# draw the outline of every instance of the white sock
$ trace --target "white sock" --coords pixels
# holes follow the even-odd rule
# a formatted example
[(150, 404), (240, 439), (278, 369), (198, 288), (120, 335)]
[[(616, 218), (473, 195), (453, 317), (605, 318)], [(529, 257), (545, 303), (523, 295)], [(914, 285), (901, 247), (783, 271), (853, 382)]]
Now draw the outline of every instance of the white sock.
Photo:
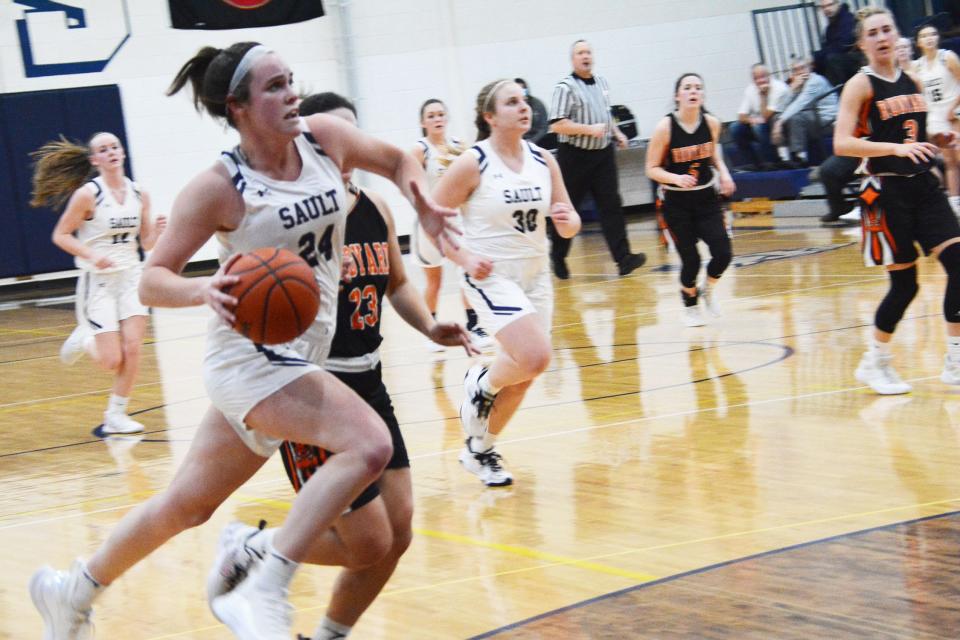
[(353, 627), (345, 625), (330, 620), (326, 615), (319, 624), (312, 637), (311, 640), (336, 640), (348, 637)]
[(104, 588), (88, 573), (85, 561), (81, 561), (80, 571), (76, 578), (75, 587), (70, 595), (70, 604), (75, 608), (79, 610), (85, 610), (89, 608), (97, 597), (103, 592)]
[(486, 373), (479, 378), (478, 385), (480, 389), (490, 395), (496, 395), (501, 389), (501, 387), (494, 387), (491, 383), (491, 376), (488, 368)]
[(960, 196), (948, 196), (948, 201), (951, 206), (955, 211), (960, 209)]
[(483, 453), (493, 448), (497, 436), (488, 431), (481, 437), (475, 436), (471, 436), (470, 443), (470, 450), (475, 453)]
[(273, 539), (274, 535), (277, 530), (275, 527), (270, 529), (262, 529), (254, 534), (245, 541), (245, 545), (251, 549), (262, 558), (266, 557), (268, 550), (272, 548)]
[(780, 160), (785, 161), (790, 160), (789, 149), (785, 147), (777, 147), (778, 157), (779, 155)]
[(268, 547), (261, 572), (258, 586), (265, 588), (286, 591), (300, 563), (289, 559), (278, 552), (271, 543)]
[(126, 414), (129, 401), (129, 397), (122, 397), (115, 394), (111, 394), (106, 412), (112, 414)]
[(870, 345), (870, 351), (874, 354), (880, 356), (888, 356), (892, 354), (891, 347), (889, 342), (880, 342), (875, 338), (871, 338)]
[(956, 362), (960, 362), (960, 336), (947, 336), (947, 352), (951, 361)]

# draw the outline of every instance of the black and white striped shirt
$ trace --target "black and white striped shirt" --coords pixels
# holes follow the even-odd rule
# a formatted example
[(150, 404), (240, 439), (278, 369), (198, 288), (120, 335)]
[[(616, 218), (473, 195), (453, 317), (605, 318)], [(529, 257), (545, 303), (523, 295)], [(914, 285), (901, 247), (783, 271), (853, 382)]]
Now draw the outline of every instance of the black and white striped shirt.
[(550, 123), (562, 119), (568, 119), (574, 123), (587, 125), (605, 123), (609, 125), (606, 135), (601, 138), (585, 135), (558, 135), (559, 142), (569, 144), (587, 150), (596, 150), (605, 148), (611, 143), (612, 127), (616, 126), (612, 119), (608, 83), (603, 77), (596, 75), (586, 81), (572, 73), (557, 83), (554, 90), (549, 113)]

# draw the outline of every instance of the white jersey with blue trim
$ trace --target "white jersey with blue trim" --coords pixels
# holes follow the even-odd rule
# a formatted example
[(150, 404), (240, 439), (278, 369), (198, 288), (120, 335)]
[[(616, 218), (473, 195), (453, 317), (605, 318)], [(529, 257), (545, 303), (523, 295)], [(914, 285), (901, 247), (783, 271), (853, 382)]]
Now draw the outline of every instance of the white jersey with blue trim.
[(316, 321), (334, 328), (336, 321), (336, 312), (346, 217), (344, 187), (339, 166), (322, 151), (301, 117), (300, 124), (302, 132), (294, 141), (302, 163), (301, 175), (293, 181), (275, 180), (251, 168), (238, 148), (222, 154), (221, 160), (244, 201), (245, 212), (236, 230), (217, 232), (220, 263), (234, 253), (245, 253), (263, 247), (283, 248), (301, 256), (312, 267), (320, 289), (320, 308)]
[(99, 273), (117, 272), (141, 263), (139, 249), (138, 236), (140, 232), (142, 211), (142, 200), (138, 185), (124, 176), (126, 192), (122, 203), (118, 202), (100, 175), (80, 187), (88, 190), (94, 195), (95, 205), (92, 218), (83, 222), (76, 232), (77, 239), (92, 250), (99, 256), (105, 256), (113, 262), (114, 266), (104, 269), (99, 269), (92, 263), (78, 256), (74, 260), (76, 267), (81, 270)]
[(465, 149), (463, 144), (458, 138), (448, 138), (442, 147), (438, 147), (431, 142), (428, 137), (423, 137), (417, 141), (424, 151), (424, 170), (427, 178), (428, 186), (432, 189), (449, 166)]
[(546, 256), (548, 250), (545, 219), (550, 211), (552, 192), (551, 174), (544, 156), (547, 152), (526, 141), (522, 141), (523, 163), (519, 173), (509, 168), (493, 149), (489, 140), (483, 140), (468, 150), (477, 157), (480, 173), (480, 182), (469, 198), (461, 207), (463, 219), (464, 243), (470, 250), (494, 260), (523, 259)]
[(946, 60), (947, 50), (939, 49), (932, 63), (924, 55), (914, 61), (914, 71), (923, 84), (924, 96), (930, 108), (942, 107), (952, 107), (960, 92), (960, 85), (947, 65)]

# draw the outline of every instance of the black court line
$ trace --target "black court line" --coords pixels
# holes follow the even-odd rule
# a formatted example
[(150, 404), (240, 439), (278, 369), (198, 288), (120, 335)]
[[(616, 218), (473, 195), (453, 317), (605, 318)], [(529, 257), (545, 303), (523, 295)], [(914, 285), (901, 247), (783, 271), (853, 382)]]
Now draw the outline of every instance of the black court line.
[[(598, 362), (590, 365), (580, 365), (572, 368), (578, 369), (665, 355), (673, 355), (723, 346), (751, 344), (777, 347), (788, 351), (775, 360), (745, 369), (682, 383), (629, 392), (567, 402), (561, 402), (544, 405), (522, 406), (517, 411), (522, 411), (548, 406), (556, 406), (573, 402), (600, 400), (662, 390), (719, 379), (772, 365), (782, 361), (794, 353), (793, 348), (785, 345), (770, 344), (768, 340), (779, 340), (860, 328), (872, 326), (871, 322), (852, 325), (786, 335), (761, 341), (747, 342), (729, 342), (724, 344), (698, 347), (679, 351), (634, 358)], [(0, 459), (10, 457), (96, 443), (102, 441), (99, 439), (72, 443), (50, 447), (0, 454)], [(552, 350), (556, 351), (606, 347), (643, 346), (684, 343), (680, 341), (645, 343), (619, 343), (588, 347), (560, 347)], [(198, 397), (176, 401), (137, 411), (133, 415), (161, 409), (167, 406), (202, 399)], [(436, 391), (448, 388), (447, 386), (437, 386), (389, 394), (394, 397), (429, 391)], [(444, 416), (437, 419), (404, 422), (401, 426), (421, 424), (450, 420), (458, 416)], [(942, 315), (936, 313), (904, 318), (904, 321), (932, 317)], [(396, 368), (408, 366), (422, 366), (423, 362), (414, 364), (395, 365), (386, 368)], [(444, 360), (444, 362), (453, 362), (467, 359), (463, 358)], [(564, 369), (552, 369), (548, 371), (560, 371)], [(164, 429), (155, 432), (170, 431)]]
[(869, 528), (810, 541), (717, 563), (696, 569), (669, 576), (598, 596), (532, 617), (468, 638), (467, 640), (480, 640), (493, 637), (499, 634), (520, 628), (530, 623), (546, 619), (569, 611), (587, 607), (592, 604), (694, 575), (705, 573), (732, 565), (781, 554), (816, 545), (855, 537), (878, 531), (885, 531), (900, 527), (928, 521), (960, 515), (959, 510)]
[[(107, 439), (99, 433), (103, 425), (101, 423), (91, 430), (91, 434), (95, 439), (87, 440), (65, 444), (0, 454), (0, 459), (22, 455), (51, 451), (92, 444), (98, 444)], [(196, 397), (150, 407), (130, 413), (131, 416), (138, 415), (162, 409), (168, 406), (203, 399), (200, 397)], [(156, 443), (189, 442), (190, 440), (186, 439), (182, 440), (170, 438), (144, 438), (140, 443)], [(151, 430), (130, 434), (117, 434), (126, 437), (134, 437), (157, 433), (171, 432), (170, 428)], [(197, 425), (192, 425), (178, 428), (179, 429), (186, 429), (195, 427)]]
[[(167, 343), (184, 340), (188, 340), (203, 337), (207, 335), (206, 333), (201, 333), (160, 340), (155, 339), (145, 340), (142, 344), (145, 346), (163, 343)], [(0, 349), (5, 348), (21, 347), (33, 345), (43, 344), (51, 340), (63, 342), (60, 338), (52, 338), (39, 338), (31, 342), (12, 342), (4, 344), (0, 344)], [(0, 360), (0, 365), (9, 364), (14, 364), (45, 359), (58, 358), (58, 353), (53, 354), (8, 360)]]

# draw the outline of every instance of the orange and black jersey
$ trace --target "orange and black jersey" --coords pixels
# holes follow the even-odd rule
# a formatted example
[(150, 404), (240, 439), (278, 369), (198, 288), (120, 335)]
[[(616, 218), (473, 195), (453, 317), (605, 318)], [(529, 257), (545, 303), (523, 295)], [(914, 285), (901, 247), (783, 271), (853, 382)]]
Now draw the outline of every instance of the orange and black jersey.
[(330, 352), (331, 358), (348, 358), (362, 356), (376, 351), (382, 341), (380, 326), (383, 299), (388, 285), (390, 269), (388, 225), (372, 200), (360, 189), (354, 209), (347, 216), (343, 251), (351, 279), (341, 283), (337, 308), (337, 325)]
[[(892, 82), (881, 77), (868, 67), (864, 67), (862, 71), (870, 81), (873, 96), (864, 106), (860, 117), (859, 128), (866, 133), (871, 141), (897, 143), (926, 142), (926, 102), (916, 82), (906, 72), (898, 71), (898, 77)], [(915, 175), (929, 170), (931, 161), (917, 163), (910, 159), (893, 156), (868, 158), (867, 165), (868, 172), (873, 175)]]
[[(713, 135), (706, 117), (701, 115), (699, 123), (694, 132), (688, 132), (682, 125), (674, 113), (667, 114), (671, 123), (670, 138), (662, 166), (666, 171), (676, 174), (688, 174), (694, 176), (697, 180), (697, 185), (694, 189), (701, 188), (711, 183), (714, 178), (713, 160), (714, 150)], [(672, 185), (665, 188), (677, 190)]]

